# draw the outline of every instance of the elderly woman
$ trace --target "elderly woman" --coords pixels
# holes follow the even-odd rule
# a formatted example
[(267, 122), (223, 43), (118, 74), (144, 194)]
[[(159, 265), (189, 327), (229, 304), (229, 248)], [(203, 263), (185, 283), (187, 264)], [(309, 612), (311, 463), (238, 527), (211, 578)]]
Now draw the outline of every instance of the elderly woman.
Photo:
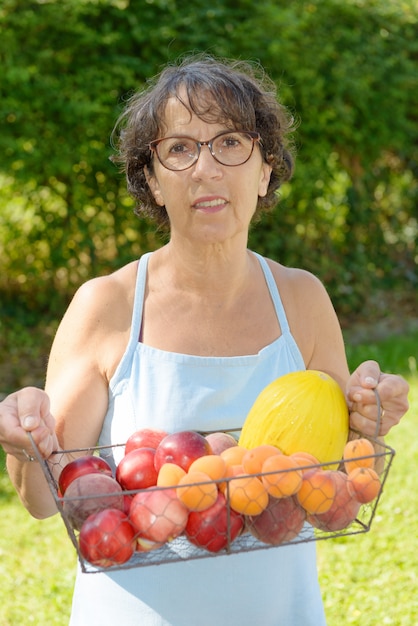
[[(400, 377), (380, 373), (377, 362), (363, 363), (350, 377), (340, 327), (328, 295), (319, 280), (306, 271), (286, 267), (247, 249), (248, 231), (256, 214), (277, 202), (276, 191), (291, 176), (293, 164), (289, 140), (292, 123), (284, 107), (278, 103), (272, 83), (247, 64), (223, 62), (200, 56), (166, 68), (153, 84), (131, 98), (119, 122), (116, 160), (123, 165), (131, 194), (137, 199), (137, 215), (146, 215), (170, 231), (168, 244), (109, 275), (89, 281), (79, 289), (60, 325), (50, 355), (46, 388), (52, 407), (40, 390), (23, 390), (5, 400), (0, 413), (0, 441), (8, 453), (9, 474), (29, 512), (40, 518), (57, 512), (38, 466), (27, 461), (25, 430), (31, 430), (45, 458), (59, 446), (63, 449), (118, 443), (143, 426), (168, 430), (220, 430), (240, 427), (259, 392), (274, 379), (291, 371), (315, 369), (329, 373), (344, 389), (350, 409), (351, 426), (364, 434), (374, 434), (377, 416), (374, 388), (378, 388), (384, 410), (379, 434), (385, 435), (407, 409), (407, 383)], [(253, 625), (319, 626), (325, 622), (316, 569), (315, 542), (116, 572), (77, 575), (71, 620), (71, 626), (125, 624), (189, 626)]]

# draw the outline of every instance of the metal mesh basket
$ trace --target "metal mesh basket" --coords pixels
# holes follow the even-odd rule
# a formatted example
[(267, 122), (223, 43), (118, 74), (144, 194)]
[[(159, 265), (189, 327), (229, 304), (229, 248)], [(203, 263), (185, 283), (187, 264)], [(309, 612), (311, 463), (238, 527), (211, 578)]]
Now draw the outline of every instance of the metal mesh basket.
[[(124, 563), (108, 564), (104, 567), (93, 565), (84, 557), (80, 550), (79, 539), (79, 531), (74, 529), (71, 521), (65, 511), (69, 497), (59, 495), (58, 478), (65, 460), (84, 454), (99, 455), (103, 458), (112, 460), (116, 454), (122, 456), (124, 443), (117, 446), (102, 446), (91, 448), (71, 450), (54, 453), (47, 462), (41, 456), (32, 439), (34, 454), (41, 466), (56, 504), (78, 556), (81, 568), (86, 573), (133, 568), (194, 559), (208, 558), (249, 551), (268, 549), (272, 548), (272, 544), (260, 539), (259, 525), (262, 517), (243, 515), (243, 526), (237, 537), (232, 526), (233, 518), (236, 514), (230, 507), (229, 493), (233, 484), (239, 478), (234, 476), (222, 480), (223, 488), (226, 506), (226, 524), (222, 530), (222, 549), (216, 550), (209, 546), (201, 547), (194, 545), (185, 533), (153, 550), (145, 551), (135, 551), (132, 557)], [(281, 503), (283, 510), (275, 519), (274, 523), (282, 526), (275, 531), (274, 547), (309, 542), (369, 532), (388, 474), (395, 452), (392, 448), (374, 438), (370, 438), (375, 449), (374, 464), (379, 467), (381, 488), (376, 498), (370, 503), (360, 505), (355, 519), (345, 527), (337, 530), (322, 530), (311, 525), (312, 518), (306, 515), (295, 531), (295, 524), (291, 521), (292, 517), (285, 503)], [(291, 496), (284, 499), (293, 511), (293, 504), (296, 500), (296, 496)], [(129, 498), (144, 490), (124, 492)], [(103, 499), (104, 494), (93, 494), (90, 499)], [(161, 491), (166, 487), (151, 487), (146, 490)], [(280, 500), (270, 497), (271, 505), (276, 504)], [(307, 465), (305, 469), (313, 469), (320, 466)], [(336, 460), (334, 465), (339, 466), (342, 461)], [(262, 478), (263, 474), (257, 476)]]

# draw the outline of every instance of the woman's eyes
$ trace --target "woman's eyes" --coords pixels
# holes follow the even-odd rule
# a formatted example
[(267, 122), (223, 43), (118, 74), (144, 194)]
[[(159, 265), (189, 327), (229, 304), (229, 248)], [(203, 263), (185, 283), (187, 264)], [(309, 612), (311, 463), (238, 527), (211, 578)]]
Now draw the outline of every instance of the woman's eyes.
[(180, 154), (193, 152), (195, 149), (195, 144), (191, 142), (177, 142), (173, 144), (169, 147), (169, 152), (175, 154)]
[[(197, 143), (191, 139), (176, 138), (176, 140), (171, 143), (167, 144), (166, 148), (168, 154), (180, 155), (185, 154), (185, 155), (194, 154), (197, 149)], [(241, 147), (245, 142), (243, 137), (235, 134), (224, 135), (217, 137), (213, 140), (213, 148), (216, 150), (235, 149)]]
[(238, 138), (236, 137), (224, 137), (222, 141), (222, 145), (228, 148), (232, 148), (236, 147), (240, 145), (240, 142)]

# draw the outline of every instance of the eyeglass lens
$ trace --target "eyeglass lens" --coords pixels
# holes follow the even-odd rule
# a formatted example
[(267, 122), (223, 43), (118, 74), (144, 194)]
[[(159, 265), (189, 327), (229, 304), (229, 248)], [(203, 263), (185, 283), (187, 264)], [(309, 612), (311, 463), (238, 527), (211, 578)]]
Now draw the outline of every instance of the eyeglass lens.
[(176, 170), (182, 170), (192, 166), (198, 159), (201, 145), (208, 145), (211, 151), (212, 156), (220, 163), (225, 165), (234, 166), (242, 164), (250, 158), (253, 148), (255, 138), (248, 134), (241, 132), (224, 132), (207, 142), (198, 142), (191, 138), (187, 137), (168, 137), (161, 140), (156, 144), (157, 155), (161, 163), (169, 169)]

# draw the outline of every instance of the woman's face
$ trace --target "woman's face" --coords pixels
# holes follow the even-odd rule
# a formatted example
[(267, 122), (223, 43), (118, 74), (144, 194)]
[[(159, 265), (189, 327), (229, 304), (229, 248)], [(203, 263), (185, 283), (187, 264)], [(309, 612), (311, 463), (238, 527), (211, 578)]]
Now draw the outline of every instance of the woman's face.
[[(266, 195), (271, 171), (271, 167), (263, 160), (259, 147), (256, 142), (250, 159), (244, 164), (232, 167), (220, 164), (212, 156), (207, 146), (202, 146), (198, 161), (188, 169), (180, 171), (167, 170), (153, 155), (153, 173), (147, 176), (148, 183), (156, 201), (160, 206), (165, 206), (170, 222), (171, 239), (178, 237), (210, 244), (222, 243), (239, 235), (247, 236), (249, 225), (256, 208), (258, 197)], [(164, 117), (165, 129), (163, 137), (178, 136), (187, 136), (199, 141), (208, 141), (223, 131), (231, 129), (221, 123), (208, 123), (191, 113), (177, 98), (173, 97), (168, 101)]]

